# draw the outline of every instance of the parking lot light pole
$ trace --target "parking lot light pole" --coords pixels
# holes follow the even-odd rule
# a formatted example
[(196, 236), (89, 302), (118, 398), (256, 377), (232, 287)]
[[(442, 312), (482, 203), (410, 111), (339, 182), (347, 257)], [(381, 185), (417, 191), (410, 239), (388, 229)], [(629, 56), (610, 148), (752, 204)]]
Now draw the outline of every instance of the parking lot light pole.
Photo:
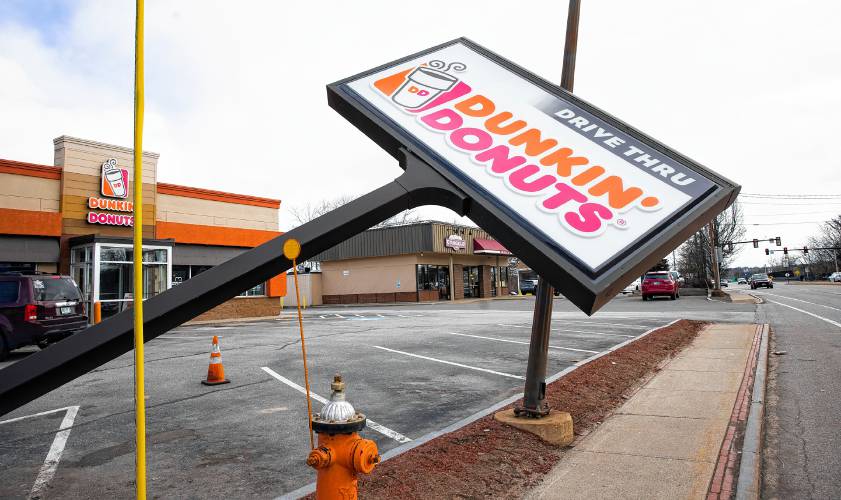
[[(545, 382), (554, 291), (551, 284), (539, 277), (537, 289), (525, 383), (523, 406), (514, 408), (515, 415), (525, 417), (538, 418), (548, 415), (549, 409), (545, 402)], [(580, 0), (570, 0), (569, 5), (563, 62), (561, 87), (569, 92), (573, 92), (575, 62), (576, 58), (580, 5)]]

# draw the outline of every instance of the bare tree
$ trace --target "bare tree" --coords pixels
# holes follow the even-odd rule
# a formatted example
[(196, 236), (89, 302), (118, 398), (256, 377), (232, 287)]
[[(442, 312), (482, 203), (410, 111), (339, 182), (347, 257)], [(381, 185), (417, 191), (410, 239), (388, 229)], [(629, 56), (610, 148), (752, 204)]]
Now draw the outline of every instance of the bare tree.
[(352, 201), (355, 197), (351, 195), (343, 195), (330, 199), (323, 199), (314, 203), (308, 202), (304, 205), (292, 207), (288, 210), (299, 226), (319, 217)]
[[(704, 286), (710, 283), (712, 269), (710, 239), (708, 226), (706, 226), (688, 239), (678, 250), (678, 269), (691, 286)], [(736, 202), (717, 216), (713, 222), (713, 229), (717, 245), (721, 248), (721, 258), (718, 263), (720, 271), (727, 269), (740, 250), (738, 245), (728, 246), (728, 242), (741, 241), (745, 236), (746, 231), (743, 222), (743, 215), (740, 205)]]

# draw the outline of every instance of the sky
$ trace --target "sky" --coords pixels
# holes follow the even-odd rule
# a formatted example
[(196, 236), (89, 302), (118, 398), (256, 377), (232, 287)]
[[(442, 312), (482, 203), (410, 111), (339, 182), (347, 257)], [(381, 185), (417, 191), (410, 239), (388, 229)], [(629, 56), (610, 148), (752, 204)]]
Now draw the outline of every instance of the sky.
[[(551, 81), (560, 81), (567, 2), (454, 1), (398, 2), (319, 2), (146, 0), (146, 120), (143, 149), (160, 153), (158, 181), (281, 199), (280, 229), (295, 227), (288, 208), (345, 195), (362, 195), (397, 177), (401, 171), (394, 160), (328, 106), (324, 85), (459, 36), (467, 37)], [(575, 81), (575, 94), (740, 185), (743, 193), (841, 195), (841, 160), (834, 150), (839, 141), (837, 119), (841, 112), (841, 6), (836, 2), (793, 3), (780, 1), (706, 2), (583, 0)], [(53, 163), (52, 139), (63, 134), (127, 146), (132, 144), (134, 2), (122, 0), (3, 0), (0, 11), (0, 158), (47, 164)], [(743, 198), (748, 239), (782, 236), (784, 246), (799, 247), (819, 231), (819, 222), (841, 213), (841, 197), (831, 200), (779, 200)], [(761, 249), (744, 248), (735, 264), (756, 266), (767, 261)], [(419, 216), (452, 221), (457, 215), (442, 208), (423, 207)]]

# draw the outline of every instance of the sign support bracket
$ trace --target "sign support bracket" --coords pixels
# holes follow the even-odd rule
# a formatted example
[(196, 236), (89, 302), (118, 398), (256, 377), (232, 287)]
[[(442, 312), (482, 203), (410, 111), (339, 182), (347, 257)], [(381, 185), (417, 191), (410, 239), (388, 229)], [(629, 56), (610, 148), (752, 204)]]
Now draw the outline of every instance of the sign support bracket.
[[(283, 244), (290, 239), (298, 240), (302, 248), (299, 258), (301, 262), (328, 249), (405, 210), (424, 205), (439, 205), (465, 216), (470, 198), (410, 151), (402, 147), (400, 163), (406, 170), (400, 177), (349, 203), (217, 266), (173, 288), (144, 301), (144, 343), (157, 337), (248, 289), (290, 269), (293, 263), (283, 255)], [(61, 341), (61, 347), (37, 352), (2, 370), (0, 381), (0, 416), (5, 414), (132, 350), (134, 330), (132, 312), (128, 309)]]

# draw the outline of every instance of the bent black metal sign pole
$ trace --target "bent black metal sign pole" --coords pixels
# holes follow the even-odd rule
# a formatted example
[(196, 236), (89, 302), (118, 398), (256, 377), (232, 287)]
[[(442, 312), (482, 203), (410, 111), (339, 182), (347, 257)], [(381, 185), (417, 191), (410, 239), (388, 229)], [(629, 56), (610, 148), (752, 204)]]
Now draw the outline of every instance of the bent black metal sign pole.
[[(402, 165), (406, 170), (399, 178), (339, 208), (240, 255), (144, 302), (144, 341), (149, 341), (258, 284), (291, 268), (291, 262), (283, 256), (283, 244), (292, 237), (301, 243), (301, 261), (318, 254), (404, 210), (430, 204), (444, 206), (462, 215), (466, 214), (467, 197), (412, 154), (404, 151)], [(65, 339), (51, 348), (35, 353), (0, 371), (0, 415), (5, 414), (133, 349), (133, 327), (131, 310), (126, 310), (80, 333)]]
[[(523, 407), (515, 406), (514, 411), (516, 415), (528, 417), (542, 417), (549, 413), (548, 405), (544, 404), (546, 385), (545, 381), (547, 368), (553, 306), (554, 289), (549, 282), (539, 277), (535, 303), (524, 391)], [(570, 0), (568, 13), (562, 72), (561, 88), (569, 92), (573, 92), (580, 9), (580, 0)]]
[[(340, 208), (234, 258), (144, 302), (145, 341), (150, 340), (291, 267), (282, 254), (283, 244), (292, 237), (302, 244), (301, 260), (318, 254), (408, 208), (431, 204), (449, 208), (485, 229), (585, 313), (592, 314), (612, 299), (624, 286), (682, 242), (735, 200), (739, 186), (551, 83), (467, 39), (458, 38), (327, 86), (328, 104), (398, 160), (406, 170), (398, 179)], [(4, 414), (132, 349), (132, 316), (128, 310), (2, 370), (0, 378), (0, 414)]]

